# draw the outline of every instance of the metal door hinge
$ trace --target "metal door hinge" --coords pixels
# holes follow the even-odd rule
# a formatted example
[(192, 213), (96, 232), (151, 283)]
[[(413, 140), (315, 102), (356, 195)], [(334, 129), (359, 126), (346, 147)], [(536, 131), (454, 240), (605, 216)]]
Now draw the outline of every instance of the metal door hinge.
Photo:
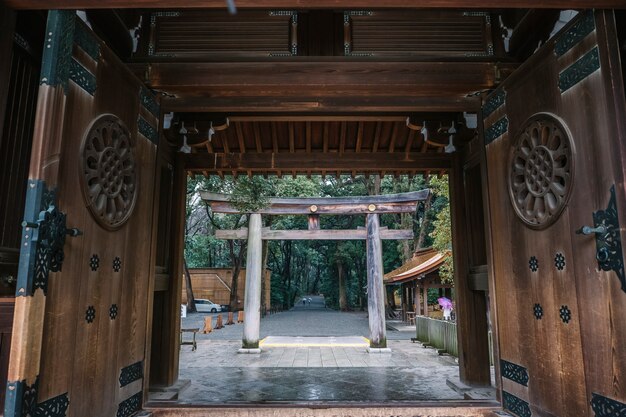
[(64, 258), (64, 246), (66, 236), (74, 237), (83, 234), (79, 229), (66, 228), (66, 215), (58, 209), (56, 200), (56, 191), (47, 189), (44, 181), (38, 180), (29, 180), (26, 198), (26, 203), (24, 219), (22, 223), (23, 228), (20, 259), (18, 272), (16, 296), (32, 296), (37, 288), (41, 288), (46, 295), (49, 272), (56, 272), (61, 271)]
[(608, 205), (605, 210), (599, 210), (593, 213), (594, 227), (584, 226), (575, 232), (578, 234), (589, 235), (594, 234), (596, 241), (596, 258), (600, 269), (606, 271), (614, 270), (620, 281), (622, 290), (626, 292), (626, 277), (624, 269), (620, 231), (616, 201), (615, 186), (613, 185), (610, 190), (610, 197)]

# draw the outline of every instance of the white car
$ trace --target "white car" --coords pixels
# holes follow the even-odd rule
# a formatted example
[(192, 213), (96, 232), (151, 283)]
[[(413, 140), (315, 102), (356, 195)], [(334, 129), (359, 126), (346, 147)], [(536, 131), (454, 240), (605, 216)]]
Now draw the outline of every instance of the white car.
[(195, 299), (196, 308), (198, 312), (210, 312), (212, 313), (221, 312), (222, 309), (220, 305), (218, 304), (213, 303), (211, 300), (207, 299)]

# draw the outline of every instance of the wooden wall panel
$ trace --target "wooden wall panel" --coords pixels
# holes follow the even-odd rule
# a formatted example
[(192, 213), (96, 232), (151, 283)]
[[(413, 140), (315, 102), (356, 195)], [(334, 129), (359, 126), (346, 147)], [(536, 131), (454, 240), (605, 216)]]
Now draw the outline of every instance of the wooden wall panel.
[[(145, 359), (149, 289), (154, 273), (152, 224), (156, 146), (139, 131), (138, 122), (140, 115), (155, 127), (158, 119), (145, 110), (140, 101), (140, 83), (104, 44), (98, 43), (100, 52), (92, 57), (84, 48), (74, 45), (73, 59), (95, 76), (96, 88), (93, 95), (75, 81), (69, 80), (58, 156), (41, 152), (33, 161), (52, 159), (58, 162), (56, 181), (58, 188), (59, 207), (66, 213), (68, 226), (77, 227), (84, 232), (82, 236), (66, 241), (63, 271), (51, 275), (46, 304), (41, 363), (39, 401), (67, 392), (70, 402), (67, 416), (72, 417), (116, 415), (120, 403), (134, 394), (142, 392), (143, 383), (141, 379), (121, 388), (119, 380), (122, 368)], [(137, 199), (131, 216), (118, 230), (108, 230), (97, 223), (88, 208), (81, 189), (81, 143), (92, 122), (102, 114), (112, 114), (120, 118), (129, 130), (133, 142), (137, 177)], [(87, 320), (90, 306), (95, 310), (95, 318)], [(117, 256), (121, 261), (119, 272), (113, 264)], [(93, 265), (94, 254), (99, 258), (97, 269)]]
[(489, 13), (475, 12), (407, 10), (400, 11), (380, 10), (371, 11), (360, 10), (344, 12), (345, 20), (345, 56), (393, 56), (450, 57), (488, 57), (494, 55), (494, 47), (491, 37), (491, 18)]
[[(195, 298), (207, 298), (218, 304), (229, 304), (230, 300), (230, 290), (227, 288), (232, 286), (232, 269), (220, 269), (216, 268), (204, 269), (199, 268), (189, 270), (191, 277), (193, 292)], [(239, 309), (243, 309), (243, 303), (245, 294), (246, 268), (240, 270), (238, 282), (238, 297), (241, 302), (234, 308)], [(270, 308), (271, 290), (271, 271), (266, 269), (264, 286), (265, 292), (266, 307)], [(183, 304), (187, 302), (186, 289), (186, 281), (183, 279), (182, 300)], [(223, 281), (228, 287), (227, 287), (220, 281)]]
[(298, 13), (290, 11), (252, 11), (248, 10), (232, 15), (225, 11), (186, 11), (154, 12), (143, 17), (151, 23), (148, 44), (143, 47), (150, 60), (178, 58), (191, 58), (203, 60), (220, 58), (284, 56), (297, 55), (297, 31)]
[[(529, 379), (527, 387), (508, 378), (503, 370), (502, 389), (528, 403), (534, 416), (595, 416), (591, 406), (594, 393), (625, 403), (626, 394), (620, 381), (626, 371), (623, 349), (616, 348), (626, 333), (626, 324), (615, 319), (623, 310), (626, 297), (614, 272), (599, 271), (594, 237), (575, 234), (582, 225), (593, 225), (592, 212), (606, 209), (611, 185), (615, 184), (623, 191), (623, 177), (620, 166), (612, 164), (613, 155), (622, 147), (620, 132), (625, 131), (617, 115), (624, 111), (623, 92), (620, 106), (608, 98), (615, 93), (616, 78), (621, 80), (621, 69), (609, 65), (611, 13), (597, 12), (595, 29), (586, 33), (564, 53), (555, 53), (554, 40), (538, 52), (499, 88), (506, 92), (505, 103), (485, 118), (492, 238), (494, 285), (496, 291), (500, 358), (527, 368)], [(538, 230), (526, 226), (513, 211), (508, 192), (509, 156), (517, 134), (522, 131), (528, 119), (537, 113), (546, 113), (561, 120), (573, 141), (573, 186), (570, 200), (554, 224)], [(599, 48), (599, 67), (580, 71), (583, 75), (568, 89), (559, 88), (559, 77), (564, 71), (595, 48)], [(500, 138), (489, 137), (489, 129), (506, 115), (509, 129)], [(626, 200), (618, 195), (618, 209), (623, 211)], [(571, 31), (555, 40), (573, 37)], [(537, 268), (532, 268), (533, 259), (537, 259)], [(534, 316), (539, 306), (541, 315)], [(565, 262), (559, 266), (559, 258)]]

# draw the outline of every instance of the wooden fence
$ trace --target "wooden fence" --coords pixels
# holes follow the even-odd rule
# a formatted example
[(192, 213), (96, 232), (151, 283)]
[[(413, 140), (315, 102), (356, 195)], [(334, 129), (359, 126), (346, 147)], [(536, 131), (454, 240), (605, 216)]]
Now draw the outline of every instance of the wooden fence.
[[(457, 327), (455, 322), (447, 321), (421, 316), (415, 317), (416, 329), (416, 336), (417, 340), (441, 350), (453, 356), (458, 357), (458, 352)], [(493, 365), (492, 333), (488, 332), (489, 344), (490, 363)]]

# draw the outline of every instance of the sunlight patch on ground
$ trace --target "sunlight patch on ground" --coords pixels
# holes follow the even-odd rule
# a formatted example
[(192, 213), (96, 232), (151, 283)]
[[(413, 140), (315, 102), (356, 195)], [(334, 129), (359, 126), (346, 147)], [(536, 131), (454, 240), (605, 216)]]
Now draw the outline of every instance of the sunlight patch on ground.
[(308, 337), (304, 336), (269, 336), (260, 341), (259, 345), (263, 348), (274, 347), (292, 347), (296, 348), (301, 347), (369, 347), (369, 340), (362, 336), (334, 336), (324, 337), (312, 336)]

